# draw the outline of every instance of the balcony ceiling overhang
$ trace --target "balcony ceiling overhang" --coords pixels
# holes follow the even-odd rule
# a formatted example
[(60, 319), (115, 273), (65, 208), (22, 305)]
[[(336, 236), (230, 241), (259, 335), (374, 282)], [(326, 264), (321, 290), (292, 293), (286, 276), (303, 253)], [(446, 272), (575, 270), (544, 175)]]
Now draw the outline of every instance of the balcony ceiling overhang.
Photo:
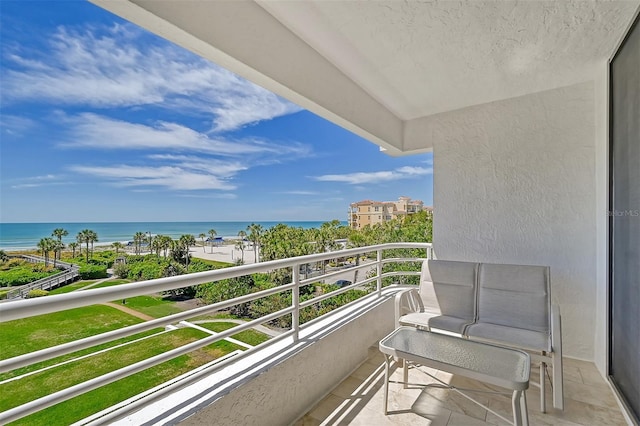
[(640, 1), (489, 1), (459, 2), (316, 0), (297, 1), (91, 0), (95, 4), (194, 52), (339, 125), (375, 143), (393, 155), (431, 150), (430, 130), (433, 117), (454, 110), (592, 80), (597, 68), (609, 59), (637, 11)]

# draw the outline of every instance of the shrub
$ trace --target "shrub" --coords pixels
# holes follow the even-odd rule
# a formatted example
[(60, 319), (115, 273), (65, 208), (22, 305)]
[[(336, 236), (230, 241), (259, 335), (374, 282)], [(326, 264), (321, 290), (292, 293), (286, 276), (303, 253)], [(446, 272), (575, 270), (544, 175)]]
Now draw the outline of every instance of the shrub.
[(43, 290), (36, 289), (28, 292), (26, 298), (35, 298), (40, 297), (47, 296), (49, 292), (45, 290)]
[(57, 269), (51, 269), (46, 272), (42, 271), (38, 271), (30, 265), (14, 266), (11, 270), (0, 271), (0, 287), (17, 286), (25, 285), (59, 272)]
[(118, 277), (121, 278), (125, 279), (129, 277), (130, 270), (129, 266), (125, 263), (120, 263), (116, 265), (115, 265), (113, 269), (114, 274)]
[(108, 278), (107, 270), (106, 266), (98, 265), (84, 265), (79, 268), (80, 279), (85, 280), (97, 279), (104, 278)]

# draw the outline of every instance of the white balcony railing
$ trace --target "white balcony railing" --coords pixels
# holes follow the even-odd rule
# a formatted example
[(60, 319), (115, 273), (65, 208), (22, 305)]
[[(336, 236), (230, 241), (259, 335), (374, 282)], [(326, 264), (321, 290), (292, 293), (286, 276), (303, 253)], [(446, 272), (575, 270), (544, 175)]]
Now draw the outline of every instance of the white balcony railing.
[[(291, 305), (248, 322), (121, 368), (0, 413), (0, 423), (5, 424), (110, 383), (224, 339), (243, 331), (287, 315), (291, 315), (291, 329), (278, 336), (239, 355), (230, 357), (217, 363), (215, 368), (221, 368), (248, 354), (259, 350), (265, 345), (288, 338), (295, 344), (301, 328), (306, 326), (300, 324), (300, 310), (347, 291), (369, 284), (380, 297), (384, 278), (419, 275), (419, 267), (406, 271), (383, 272), (383, 265), (388, 263), (419, 262), (427, 258), (432, 258), (432, 245), (427, 243), (389, 243), (384, 244), (233, 267), (172, 277), (26, 300), (8, 301), (0, 304), (0, 322), (14, 320), (117, 300), (124, 299), (258, 273), (263, 273), (285, 268), (292, 268), (292, 282), (287, 284), (228, 300), (77, 340), (0, 361), (0, 373), (6, 372), (154, 329), (165, 327), (200, 316), (227, 309), (236, 305), (253, 301), (279, 293), (291, 291)], [(300, 268), (313, 263), (332, 259), (366, 255), (372, 258), (375, 253), (375, 260), (347, 269), (362, 271), (362, 279), (346, 287), (301, 302), (299, 295), (302, 287), (342, 275), (346, 270), (333, 271), (311, 278), (301, 279)], [(384, 258), (385, 251), (395, 249), (424, 249), (424, 256)]]

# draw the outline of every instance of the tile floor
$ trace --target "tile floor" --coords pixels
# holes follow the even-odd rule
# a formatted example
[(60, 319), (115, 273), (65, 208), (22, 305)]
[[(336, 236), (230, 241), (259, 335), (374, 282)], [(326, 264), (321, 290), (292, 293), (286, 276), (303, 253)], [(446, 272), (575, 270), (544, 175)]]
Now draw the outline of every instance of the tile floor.
[[(389, 414), (385, 416), (382, 411), (384, 372), (384, 358), (376, 348), (371, 348), (369, 360), (340, 384), (323, 400), (294, 425), (299, 426), (332, 425), (361, 425), (365, 426), (390, 425), (439, 425), (446, 426), (502, 425), (506, 423), (495, 415), (469, 401), (455, 392), (443, 389), (411, 387), (404, 390), (399, 384), (390, 384), (389, 401)], [(539, 412), (539, 389), (532, 385), (527, 392), (528, 408), (530, 425), (627, 425), (609, 387), (604, 381), (592, 363), (565, 358), (564, 366), (565, 388), (565, 411), (553, 409), (549, 384), (547, 381), (547, 414)], [(476, 398), (493, 410), (510, 419), (512, 415), (510, 395), (474, 394)], [(460, 388), (500, 390), (479, 382), (443, 372), (421, 367), (442, 380)], [(415, 383), (428, 383), (432, 380), (420, 371), (411, 368), (409, 381)], [(402, 372), (400, 367), (393, 372), (392, 380), (401, 380)], [(538, 382), (538, 368), (532, 368), (531, 380)]]

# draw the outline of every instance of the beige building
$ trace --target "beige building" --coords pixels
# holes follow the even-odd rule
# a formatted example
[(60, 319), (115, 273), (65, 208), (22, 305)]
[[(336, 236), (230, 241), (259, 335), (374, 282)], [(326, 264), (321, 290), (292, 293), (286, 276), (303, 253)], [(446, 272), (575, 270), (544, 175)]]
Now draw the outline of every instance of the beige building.
[(373, 225), (384, 222), (411, 214), (419, 212), (425, 209), (423, 201), (417, 200), (413, 200), (409, 197), (402, 196), (396, 201), (380, 201), (364, 200), (350, 204), (348, 216), (349, 226), (354, 229), (361, 229), (368, 225)]

